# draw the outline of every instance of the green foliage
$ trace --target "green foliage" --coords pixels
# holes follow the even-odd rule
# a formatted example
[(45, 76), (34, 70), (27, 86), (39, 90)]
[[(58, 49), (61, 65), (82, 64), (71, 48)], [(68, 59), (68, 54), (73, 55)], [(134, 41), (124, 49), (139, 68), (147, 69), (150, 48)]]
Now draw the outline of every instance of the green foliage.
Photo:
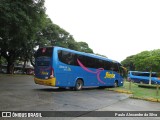
[(78, 46), (78, 51), (89, 53), (93, 53), (93, 50), (89, 48), (88, 44), (85, 42), (77, 42)]
[(48, 19), (47, 16), (44, 23), (45, 24), (42, 29), (41, 29), (37, 35), (37, 41), (36, 45), (39, 45), (39, 47), (48, 46), (58, 46), (68, 48), (75, 50), (84, 52), (93, 53), (93, 50), (89, 48), (88, 44), (84, 42), (76, 42), (70, 33), (69, 33), (62, 28), (61, 28), (57, 25), (53, 23), (52, 22), (49, 17)]
[(0, 65), (6, 64), (6, 60), (2, 57), (0, 57)]
[(135, 56), (135, 60), (134, 65), (135, 63), (136, 70), (147, 71), (151, 71), (149, 70), (155, 71), (159, 71), (160, 69), (160, 49), (156, 50), (150, 51), (145, 51), (140, 53)]
[(156, 71), (156, 72), (160, 71), (160, 49), (156, 49), (158, 50), (148, 51), (144, 51), (133, 56), (128, 57), (124, 60), (121, 62), (124, 66), (128, 68), (128, 70), (146, 71)]
[[(76, 50), (80, 51), (93, 53), (93, 50), (89, 48), (88, 44), (84, 42), (76, 42), (70, 33), (61, 28), (57, 25), (52, 23), (52, 21), (47, 16), (45, 13), (44, 0), (1, 0), (0, 5), (0, 22), (1, 20), (0, 29), (0, 58), (4, 58), (5, 58), (8, 64), (7, 68), (7, 72), (10, 73), (11, 71), (12, 66), (13, 68), (15, 60), (27, 61), (31, 60), (31, 63), (33, 63), (34, 49), (35, 47), (40, 46), (38, 47), (49, 46), (59, 46)], [(1, 59), (1, 63), (3, 62), (2, 59)]]
[(129, 70), (135, 70), (134, 59), (134, 55), (128, 57), (120, 63), (122, 64), (122, 65)]
[[(114, 88), (109, 88), (109, 90), (119, 91), (123, 92), (124, 91), (128, 91), (129, 94), (131, 92), (133, 94), (132, 98), (137, 98), (144, 99), (148, 100), (149, 98), (160, 99), (160, 95), (158, 97), (156, 94), (157, 90), (155, 89), (145, 88), (139, 87), (139, 84), (130, 82), (127, 82), (125, 81), (123, 86), (122, 87)], [(145, 85), (148, 86), (155, 86), (153, 85)], [(159, 88), (159, 92), (160, 94), (160, 89)]]
[(10, 0), (1, 0), (0, 5), (0, 18), (1, 22), (0, 29), (0, 55), (4, 57), (7, 61), (8, 63), (8, 67), (7, 72), (10, 73), (10, 69), (12, 65), (13, 66), (14, 61), (20, 57), (24, 57), (24, 55), (29, 55), (31, 52), (34, 46), (35, 34), (41, 26), (41, 24), (43, 20), (45, 12), (44, 4), (44, 0), (26, 0), (28, 1), (20, 0), (14, 0), (16, 1)]
[(102, 55), (98, 53), (95, 54), (103, 57), (104, 57), (108, 58), (104, 55)]

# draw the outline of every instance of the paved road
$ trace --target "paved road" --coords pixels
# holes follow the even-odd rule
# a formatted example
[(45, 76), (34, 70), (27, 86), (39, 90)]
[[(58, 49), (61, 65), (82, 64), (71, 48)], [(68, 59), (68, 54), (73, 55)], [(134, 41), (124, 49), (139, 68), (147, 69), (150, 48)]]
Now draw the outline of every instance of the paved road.
[[(148, 111), (160, 111), (160, 104), (158, 103), (151, 102), (139, 100), (130, 99), (129, 100), (128, 95), (100, 89), (94, 88), (86, 88), (81, 91), (63, 90), (51, 87), (38, 85), (34, 84), (33, 77), (31, 76), (14, 76), (0, 75), (0, 111)], [(84, 119), (82, 114), (82, 117), (74, 118), (64, 118), (67, 119), (75, 119), (80, 120)], [(128, 120), (132, 119), (137, 119), (131, 117), (126, 119), (128, 119)], [(121, 119), (123, 118), (108, 118), (110, 119)], [(94, 117), (93, 120), (97, 120), (99, 118)], [(139, 117), (137, 120), (140, 119), (145, 119)], [(101, 117), (101, 119), (109, 119), (105, 118)], [(63, 118), (55, 118), (58, 119), (65, 119)], [(147, 119), (152, 119), (150, 118), (144, 118)], [(46, 118), (49, 119), (53, 119), (51, 118)], [(159, 118), (154, 118), (155, 119), (159, 120), (157, 119)], [(88, 118), (86, 119), (90, 119), (92, 118)]]

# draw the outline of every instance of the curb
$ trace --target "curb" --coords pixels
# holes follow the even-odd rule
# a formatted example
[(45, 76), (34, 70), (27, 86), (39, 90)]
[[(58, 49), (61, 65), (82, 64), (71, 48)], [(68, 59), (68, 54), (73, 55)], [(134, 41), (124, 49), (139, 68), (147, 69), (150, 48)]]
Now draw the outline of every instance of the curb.
[(129, 94), (134, 94), (130, 91), (124, 90), (113, 90), (116, 92)]
[[(131, 96), (128, 98), (136, 99), (149, 101), (154, 102), (160, 102), (160, 99), (152, 98), (144, 98), (138, 97), (131, 95), (133, 96)], [(109, 91), (113, 91), (121, 93), (132, 94), (133, 94), (133, 92), (125, 90), (112, 90), (108, 89)]]
[(134, 96), (130, 96), (130, 98), (143, 100), (154, 102), (160, 102), (160, 99), (152, 98), (142, 98)]
[(113, 91), (121, 93), (132, 94), (134, 94), (130, 91), (124, 90), (114, 90), (108, 89), (109, 91)]

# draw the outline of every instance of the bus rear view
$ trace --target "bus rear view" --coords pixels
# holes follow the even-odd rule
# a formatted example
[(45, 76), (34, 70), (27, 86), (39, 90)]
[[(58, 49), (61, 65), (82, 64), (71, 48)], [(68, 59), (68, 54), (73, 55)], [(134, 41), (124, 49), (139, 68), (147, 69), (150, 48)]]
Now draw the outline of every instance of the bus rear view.
[(35, 76), (34, 80), (36, 84), (47, 85), (51, 86), (55, 86), (54, 68), (53, 67), (52, 61), (53, 57), (52, 58), (53, 54), (54, 47), (46, 47), (44, 48), (39, 48), (37, 52), (35, 58), (36, 56), (35, 63), (35, 67), (36, 65), (35, 72)]

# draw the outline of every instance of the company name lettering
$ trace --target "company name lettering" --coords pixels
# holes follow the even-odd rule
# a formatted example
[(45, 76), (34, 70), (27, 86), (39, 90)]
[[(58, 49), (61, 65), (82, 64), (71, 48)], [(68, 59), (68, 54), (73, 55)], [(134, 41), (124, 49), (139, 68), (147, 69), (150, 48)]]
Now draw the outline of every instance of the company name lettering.
[(112, 74), (108, 72), (106, 72), (106, 74), (104, 78), (115, 78), (115, 74)]

